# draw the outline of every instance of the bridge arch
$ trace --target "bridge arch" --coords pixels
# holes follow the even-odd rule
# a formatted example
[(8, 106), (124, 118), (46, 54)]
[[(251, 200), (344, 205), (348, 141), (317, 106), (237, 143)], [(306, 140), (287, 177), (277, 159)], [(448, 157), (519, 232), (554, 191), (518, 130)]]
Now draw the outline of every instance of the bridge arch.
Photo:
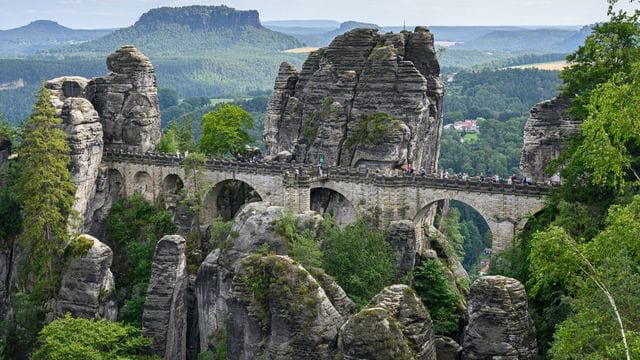
[(435, 199), (431, 199), (422, 206), (414, 217), (413, 221), (416, 227), (416, 233), (421, 243), (423, 238), (424, 224), (429, 223), (433, 223), (439, 213), (446, 211), (450, 201), (457, 201), (469, 207), (479, 214), (481, 218), (485, 221), (492, 235), (492, 252), (499, 252), (505, 249), (512, 240), (519, 223), (518, 219), (515, 219), (509, 216), (500, 216), (500, 212), (494, 211), (495, 209), (484, 201), (481, 196), (476, 196), (475, 200), (472, 196), (442, 196)]
[(154, 183), (153, 179), (149, 173), (145, 171), (139, 171), (134, 175), (133, 182), (133, 192), (138, 193), (146, 200), (151, 203), (153, 203), (155, 199), (154, 192)]
[(355, 207), (353, 204), (344, 194), (330, 186), (316, 186), (310, 188), (310, 200), (309, 198), (310, 209), (318, 212), (323, 215), (330, 214), (334, 217), (337, 223), (341, 226), (352, 223), (357, 219), (357, 212)]
[(203, 201), (203, 205), (204, 209), (203, 214), (204, 218), (200, 219), (203, 224), (209, 222), (218, 217), (228, 220), (232, 218), (244, 204), (252, 202), (262, 201), (265, 197), (261, 193), (247, 182), (235, 179), (225, 179), (212, 186), (208, 191)]
[(163, 194), (167, 195), (168, 194), (176, 194), (184, 188), (184, 183), (180, 176), (176, 174), (169, 174), (163, 178), (162, 187), (161, 189)]

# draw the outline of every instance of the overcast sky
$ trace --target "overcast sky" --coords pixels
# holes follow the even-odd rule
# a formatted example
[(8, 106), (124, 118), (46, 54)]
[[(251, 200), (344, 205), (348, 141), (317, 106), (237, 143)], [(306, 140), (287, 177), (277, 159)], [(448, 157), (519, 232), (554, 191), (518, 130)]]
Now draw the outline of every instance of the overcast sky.
[(0, 30), (21, 26), (38, 19), (51, 19), (71, 28), (109, 28), (130, 26), (146, 11), (152, 8), (163, 6), (180, 6), (197, 4), (216, 5), (223, 4), (240, 9), (255, 9), (259, 11), (262, 20), (302, 19), (331, 19), (340, 21), (353, 20), (375, 23), (381, 25), (402, 25), (403, 21), (408, 25), (578, 25), (597, 22), (606, 19), (606, 0), (600, 0), (230, 0), (224, 1), (184, 0), (0, 0)]

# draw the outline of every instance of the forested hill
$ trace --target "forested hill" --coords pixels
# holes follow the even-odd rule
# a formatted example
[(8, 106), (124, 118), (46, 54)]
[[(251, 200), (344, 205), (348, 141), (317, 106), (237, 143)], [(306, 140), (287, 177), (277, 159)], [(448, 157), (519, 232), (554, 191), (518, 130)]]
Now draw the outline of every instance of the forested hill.
[(69, 44), (77, 43), (92, 40), (112, 32), (112, 30), (76, 30), (65, 27), (53, 21), (45, 20), (36, 20), (27, 25), (13, 29), (0, 31), (0, 56), (19, 56), (33, 54), (43, 49)]
[(103, 57), (124, 44), (133, 44), (149, 57), (191, 57), (199, 55), (218, 54), (221, 50), (234, 52), (245, 51), (273, 52), (303, 46), (300, 42), (292, 36), (269, 30), (260, 24), (258, 12), (253, 10), (242, 11), (224, 6), (190, 6), (186, 7), (172, 8), (168, 7), (153, 9), (142, 15), (138, 21), (130, 27), (118, 30), (103, 37), (85, 43), (57, 48), (42, 53), (66, 58), (89, 57)]

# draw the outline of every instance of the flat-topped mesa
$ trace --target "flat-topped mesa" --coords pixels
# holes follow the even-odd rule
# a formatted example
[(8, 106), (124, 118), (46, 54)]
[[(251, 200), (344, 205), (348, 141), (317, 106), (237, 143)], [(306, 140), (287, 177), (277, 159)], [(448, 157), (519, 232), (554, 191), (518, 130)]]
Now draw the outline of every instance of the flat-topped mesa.
[(154, 150), (160, 140), (161, 134), (160, 123), (160, 114), (158, 102), (156, 77), (154, 69), (148, 58), (134, 47), (130, 45), (125, 45), (107, 58), (107, 66), (113, 72), (106, 76), (92, 79), (87, 86), (86, 96), (93, 104), (100, 115), (100, 119), (104, 129), (104, 140), (106, 149), (124, 149), (130, 151), (137, 151), (146, 152)]
[(170, 7), (165, 7), (152, 9), (142, 15), (134, 26), (140, 27), (141, 26), (152, 28), (169, 24), (176, 24), (189, 27), (195, 31), (202, 30), (209, 31), (213, 29), (222, 29), (251, 27), (256, 28), (263, 28), (260, 22), (258, 10), (238, 10), (225, 6), (195, 6), (178, 7), (174, 8)]
[(442, 105), (444, 86), (439, 76), (440, 70), (435, 51), (433, 35), (424, 27), (417, 27), (414, 32), (405, 32), (398, 34), (379, 34), (377, 29), (356, 29), (339, 36), (327, 47), (311, 53), (299, 73), (291, 64), (282, 63), (268, 106), (265, 123), (264, 138), (270, 157), (285, 151), (292, 153), (297, 162), (318, 163), (322, 154), (327, 165), (375, 168), (391, 168), (410, 163), (417, 169), (423, 168), (429, 172), (436, 171), (442, 123)]

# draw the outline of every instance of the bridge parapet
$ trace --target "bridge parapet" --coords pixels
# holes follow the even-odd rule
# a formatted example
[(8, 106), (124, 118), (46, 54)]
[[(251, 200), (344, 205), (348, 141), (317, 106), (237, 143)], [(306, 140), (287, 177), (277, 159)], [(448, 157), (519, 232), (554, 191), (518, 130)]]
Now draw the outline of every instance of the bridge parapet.
[[(478, 181), (455, 179), (445, 179), (429, 175), (425, 176), (414, 175), (410, 176), (386, 176), (372, 170), (359, 168), (341, 167), (325, 167), (325, 177), (319, 178), (317, 167), (307, 164), (285, 163), (261, 163), (241, 162), (230, 160), (209, 158), (204, 166), (211, 171), (231, 171), (266, 174), (279, 174), (285, 177), (294, 176), (301, 178), (329, 179), (336, 181), (355, 182), (373, 184), (377, 186), (402, 188), (411, 187), (426, 187), (440, 189), (447, 189), (486, 193), (507, 194), (541, 197), (548, 192), (549, 186), (543, 185), (494, 183), (489, 181)], [(104, 161), (127, 162), (161, 166), (183, 167), (185, 157), (171, 154), (155, 153), (137, 153), (109, 150), (103, 154)]]

